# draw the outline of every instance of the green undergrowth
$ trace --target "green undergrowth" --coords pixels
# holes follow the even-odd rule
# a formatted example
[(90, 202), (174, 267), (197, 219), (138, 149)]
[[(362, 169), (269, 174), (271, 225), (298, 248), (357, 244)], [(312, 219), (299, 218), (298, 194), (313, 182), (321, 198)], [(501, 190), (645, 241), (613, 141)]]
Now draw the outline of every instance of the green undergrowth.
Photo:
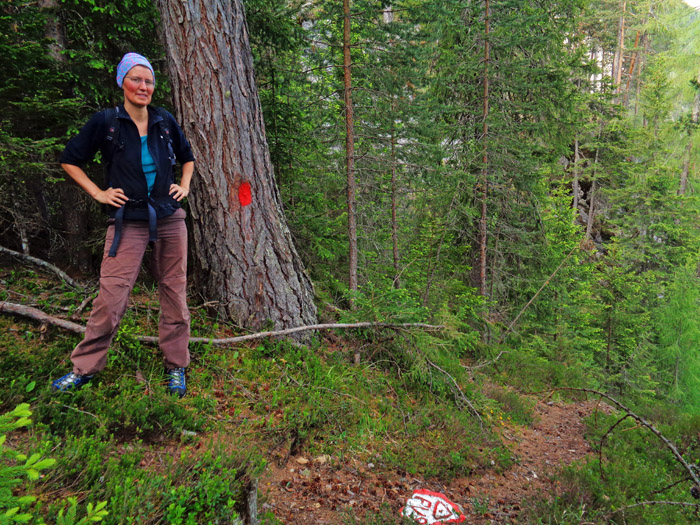
[[(478, 343), (464, 326), (449, 325), (444, 332), (376, 330), (339, 331), (327, 338), (315, 333), (306, 345), (276, 340), (261, 340), (248, 345), (224, 348), (206, 344), (192, 344), (187, 396), (181, 400), (166, 395), (161, 358), (156, 347), (140, 343), (135, 336), (157, 334), (156, 290), (141, 286), (111, 348), (106, 369), (77, 393), (50, 393), (49, 382), (70, 370), (69, 354), (81, 338), (54, 327), (45, 328), (24, 319), (0, 315), (0, 413), (8, 413), (22, 403), (30, 406), (32, 426), (14, 429), (6, 444), (15, 451), (51, 461), (36, 479), (22, 478), (13, 491), (14, 498), (34, 497), (17, 511), (30, 514), (33, 522), (79, 523), (100, 518), (105, 523), (171, 524), (232, 523), (245, 512), (250, 483), (259, 478), (269, 462), (282, 462), (293, 456), (328, 456), (334, 468), (358, 460), (374, 463), (375, 471), (389, 477), (409, 476), (439, 483), (487, 472), (503, 472), (518, 460), (500, 438), (501, 431), (533, 424), (535, 398), (521, 393), (592, 384), (582, 368), (553, 361), (536, 348), (494, 348)], [(623, 507), (653, 498), (688, 502), (688, 482), (664, 489), (685, 475), (657, 438), (625, 421), (605, 439), (603, 476), (595, 458), (567, 469), (560, 479), (565, 493), (552, 501), (549, 494), (524, 504), (525, 519), (535, 523), (577, 523), (581, 520), (646, 523), (682, 523), (689, 514), (681, 507)], [(28, 296), (49, 314), (66, 316), (56, 305), (75, 304), (82, 295), (25, 271), (5, 273), (3, 299), (19, 302)], [(689, 459), (697, 456), (700, 421), (665, 410), (654, 411), (651, 403), (645, 416), (658, 423)], [(193, 336), (228, 337), (237, 331), (202, 309), (192, 309)], [(342, 517), (348, 523), (393, 523), (396, 517), (389, 507), (372, 516), (355, 515), (351, 508)], [(589, 423), (588, 439), (594, 445), (616, 419), (600, 414)], [(279, 523), (273, 515), (264, 515), (262, 523)], [(560, 400), (574, 395), (563, 390), (554, 394)]]
[[(0, 401), (4, 411), (21, 402), (32, 405), (34, 426), (19, 436), (21, 445), (56, 461), (41, 480), (26, 485), (26, 493), (38, 497), (34, 515), (50, 521), (68, 497), (107, 503), (105, 523), (223, 523), (244, 509), (246, 484), (264, 469), (265, 462), (289, 455), (328, 455), (340, 466), (347, 458), (370, 458), (378, 469), (446, 480), (489, 468), (502, 469), (511, 464), (511, 456), (492, 429), (491, 416), (500, 413), (500, 405), (460, 378), (461, 388), (453, 384), (451, 377), (458, 377), (458, 363), (435, 359), (444, 373), (419, 361), (402, 369), (384, 358), (353, 365), (354, 350), (320, 345), (302, 346), (271, 340), (249, 347), (226, 349), (194, 344), (189, 372), (189, 395), (181, 400), (166, 395), (158, 351), (121, 336), (115, 343), (107, 368), (78, 392), (56, 394), (49, 391), (49, 381), (69, 370), (68, 354), (79, 338), (51, 329), (41, 338), (37, 326), (4, 317), (0, 319), (0, 366), (8, 372), (1, 378)], [(461, 396), (469, 400), (476, 412), (459, 402)]]
[[(267, 339), (245, 347), (223, 348), (205, 344), (193, 344), (187, 396), (181, 400), (167, 396), (158, 348), (138, 342), (135, 336), (157, 334), (157, 314), (152, 313), (157, 291), (144, 287), (138, 291), (110, 351), (108, 365), (92, 382), (77, 392), (55, 394), (49, 390), (50, 381), (70, 371), (69, 353), (81, 338), (54, 327), (43, 328), (20, 318), (0, 317), (0, 409), (6, 413), (22, 402), (31, 405), (33, 426), (16, 433), (16, 446), (56, 461), (39, 480), (25, 482), (21, 492), (37, 497), (32, 516), (52, 522), (70, 498), (76, 498), (78, 517), (86, 512), (84, 504), (106, 502), (104, 523), (228, 523), (244, 511), (248, 483), (261, 475), (266, 463), (297, 455), (327, 455), (339, 467), (348, 459), (372, 460), (377, 471), (446, 481), (490, 469), (503, 470), (514, 461), (496, 431), (508, 420), (510, 408), (521, 420), (528, 409), (514, 395), (495, 387), (486, 395), (477, 378), (468, 376), (460, 360), (469, 351), (462, 340), (420, 334), (368, 330), (336, 334), (333, 345), (323, 342), (317, 333), (309, 345)], [(78, 298), (61, 286), (37, 278), (32, 272), (11, 274), (12, 289), (46, 298), (41, 308), (57, 316), (66, 312), (52, 309), (66, 293), (74, 303)], [(193, 335), (220, 337), (234, 334), (234, 330), (201, 310), (193, 309)]]

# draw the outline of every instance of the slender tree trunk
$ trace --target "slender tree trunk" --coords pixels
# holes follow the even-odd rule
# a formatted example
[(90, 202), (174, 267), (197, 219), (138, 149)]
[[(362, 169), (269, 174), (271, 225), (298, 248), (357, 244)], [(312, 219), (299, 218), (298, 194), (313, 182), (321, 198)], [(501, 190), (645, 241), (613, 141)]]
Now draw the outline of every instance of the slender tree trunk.
[(58, 5), (57, 0), (38, 0), (38, 7), (49, 14), (45, 28), (45, 36), (49, 41), (48, 47), (50, 56), (55, 60), (61, 62), (66, 61), (61, 52), (65, 47), (65, 43), (64, 32), (56, 12)]
[(637, 69), (636, 88), (635, 107), (634, 112), (635, 116), (639, 113), (639, 105), (641, 90), (641, 73), (644, 61), (649, 52), (650, 40), (645, 33), (642, 38), (644, 45), (644, 53), (639, 57)]
[[(74, 184), (67, 182), (59, 186), (60, 199), (63, 224), (63, 229), (66, 233), (67, 244), (71, 248), (66, 252), (71, 266), (77, 268), (82, 272), (89, 273), (92, 269), (92, 263), (90, 251), (83, 241), (87, 235), (87, 212), (83, 204), (83, 196)], [(62, 52), (66, 47), (65, 32), (58, 14), (58, 0), (39, 0), (39, 7), (47, 14), (45, 30), (45, 36), (49, 42), (48, 47), (50, 56), (57, 62), (63, 64), (66, 59)], [(70, 90), (66, 90), (65, 97), (71, 96)]]
[(593, 180), (591, 187), (589, 202), (589, 210), (587, 223), (586, 227), (585, 238), (590, 240), (591, 236), (595, 210), (596, 186), (596, 182), (597, 181)]
[(606, 371), (609, 372), (611, 371), (611, 358), (612, 348), (613, 326), (613, 317), (615, 310), (613, 304), (608, 315), (607, 337), (606, 352)]
[(493, 247), (491, 251), (490, 289), (489, 293), (491, 298), (493, 297), (496, 278), (497, 272), (496, 267), (497, 259), (499, 256), (499, 247), (501, 226), (501, 222), (499, 220), (498, 225), (495, 233)]
[(627, 108), (629, 101), (629, 94), (633, 75), (639, 53), (640, 31), (637, 31), (636, 34), (634, 48), (634, 52), (631, 59), (625, 90), (624, 97), (624, 104)]
[[(400, 289), (399, 266), (398, 233), (397, 212), (397, 173), (396, 150), (396, 142), (395, 129), (392, 119), (391, 138), (391, 220), (392, 242), (393, 261), (394, 273), (394, 289)], [(393, 104), (393, 109), (397, 110), (395, 100)]]
[(357, 248), (356, 211), (356, 194), (354, 138), (354, 116), (352, 100), (351, 61), (351, 29), (350, 0), (343, 0), (344, 24), (343, 45), (344, 97), (346, 132), (346, 165), (347, 187), (348, 228), (349, 246), (349, 288), (351, 292), (356, 292), (358, 288), (357, 265)]
[(488, 164), (489, 160), (488, 139), (489, 92), (490, 33), (489, 35), (490, 13), (490, 5), (489, 0), (485, 0), (485, 11), (484, 15), (485, 19), (484, 40), (484, 59), (483, 82), (484, 87), (483, 96), (483, 122), (482, 131), (483, 149), (481, 183), (481, 213), (479, 225), (480, 235), (480, 273), (479, 290), (481, 295), (485, 296), (487, 292), (487, 284), (486, 280), (487, 266), (487, 209), (488, 187)]
[(589, 203), (589, 210), (585, 236), (586, 239), (590, 239), (592, 235), (592, 231), (595, 211), (596, 193), (596, 180), (600, 149), (599, 145), (603, 130), (603, 124), (601, 121), (599, 128), (596, 150), (593, 162), (593, 167), (591, 176), (592, 182)]
[(687, 188), (687, 183), (689, 175), (691, 161), (693, 141), (700, 114), (700, 71), (696, 77), (695, 94), (691, 117), (691, 126), (688, 133), (688, 143), (685, 150), (685, 156), (681, 175), (679, 188), (677, 192), (678, 195), (685, 195)]
[(620, 93), (620, 88), (622, 73), (622, 66), (624, 58), (625, 19), (627, 0), (622, 0), (622, 13), (619, 20), (618, 31), (618, 42), (614, 60), (613, 61), (613, 71), (612, 71), (615, 89), (615, 93)]
[(574, 222), (577, 221), (580, 215), (578, 207), (579, 207), (580, 186), (579, 177), (580, 148), (578, 138), (576, 137), (574, 145), (574, 160), (573, 175), (574, 175), (572, 187), (573, 193), (573, 208), (576, 214), (574, 218)]
[(692, 140), (693, 136), (690, 132), (688, 138), (688, 143), (685, 149), (683, 167), (680, 178), (680, 182), (679, 187), (677, 191), (677, 195), (685, 195), (687, 188), (687, 183), (689, 175), (690, 164), (690, 160), (692, 153)]
[(207, 300), (217, 301), (221, 314), (243, 326), (257, 329), (269, 323), (277, 329), (316, 323), (312, 284), (295, 249), (285, 219), (271, 164), (257, 88), (254, 80), (252, 58), (244, 12), (240, 0), (156, 0), (161, 16), (161, 28), (170, 74), (176, 111), (194, 151), (197, 169), (189, 201), (191, 217), (191, 233), (195, 283), (199, 291)]

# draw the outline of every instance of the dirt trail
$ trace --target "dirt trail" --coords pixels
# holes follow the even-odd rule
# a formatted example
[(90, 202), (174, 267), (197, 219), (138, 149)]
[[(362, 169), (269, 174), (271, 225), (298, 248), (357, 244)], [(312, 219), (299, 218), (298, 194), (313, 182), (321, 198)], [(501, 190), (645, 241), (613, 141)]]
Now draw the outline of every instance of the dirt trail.
[(531, 427), (504, 433), (504, 439), (517, 460), (513, 466), (501, 474), (490, 472), (479, 477), (461, 478), (445, 484), (398, 476), (392, 479), (388, 474), (374, 472), (371, 464), (347, 462), (343, 465), (329, 465), (326, 458), (289, 458), (283, 467), (272, 461), (259, 485), (265, 497), (261, 510), (272, 510), (277, 517), (286, 524), (343, 524), (343, 510), (351, 507), (356, 517), (368, 512), (376, 512), (382, 504), (389, 504), (398, 523), (399, 510), (415, 490), (421, 488), (443, 493), (452, 501), (462, 507), (467, 517), (466, 523), (513, 523), (521, 511), (523, 500), (538, 493), (554, 495), (561, 489), (551, 477), (558, 469), (590, 454), (591, 450), (583, 438), (585, 427), (582, 420), (601, 406), (596, 402), (582, 402), (573, 404), (541, 403), (535, 406), (535, 422)]

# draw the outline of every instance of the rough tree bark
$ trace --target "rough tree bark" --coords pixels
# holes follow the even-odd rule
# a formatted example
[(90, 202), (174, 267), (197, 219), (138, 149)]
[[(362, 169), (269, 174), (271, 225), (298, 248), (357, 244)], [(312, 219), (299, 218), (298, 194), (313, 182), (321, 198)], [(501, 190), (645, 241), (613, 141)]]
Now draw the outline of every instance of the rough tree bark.
[(156, 0), (161, 16), (162, 39), (165, 47), (176, 112), (196, 156), (196, 172), (189, 201), (195, 286), (206, 299), (218, 302), (220, 312), (241, 326), (257, 329), (270, 322), (277, 329), (317, 323), (312, 284), (295, 249), (284, 215), (271, 164), (257, 88), (255, 83), (248, 31), (241, 0), (210, 0), (203, 2), (192, 0)]

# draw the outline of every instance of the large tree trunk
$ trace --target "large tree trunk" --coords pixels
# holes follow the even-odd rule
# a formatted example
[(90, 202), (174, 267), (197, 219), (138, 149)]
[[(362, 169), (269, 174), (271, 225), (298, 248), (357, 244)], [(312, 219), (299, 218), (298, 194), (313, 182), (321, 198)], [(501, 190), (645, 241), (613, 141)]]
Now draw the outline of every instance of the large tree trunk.
[(207, 300), (218, 301), (220, 312), (241, 326), (257, 329), (270, 322), (276, 329), (316, 323), (312, 284), (295, 249), (285, 220), (266, 141), (262, 113), (253, 72), (252, 57), (244, 12), (240, 0), (209, 0), (205, 2), (190, 0), (157, 0), (177, 115), (190, 142), (197, 160), (190, 199), (191, 231), (195, 284)]

